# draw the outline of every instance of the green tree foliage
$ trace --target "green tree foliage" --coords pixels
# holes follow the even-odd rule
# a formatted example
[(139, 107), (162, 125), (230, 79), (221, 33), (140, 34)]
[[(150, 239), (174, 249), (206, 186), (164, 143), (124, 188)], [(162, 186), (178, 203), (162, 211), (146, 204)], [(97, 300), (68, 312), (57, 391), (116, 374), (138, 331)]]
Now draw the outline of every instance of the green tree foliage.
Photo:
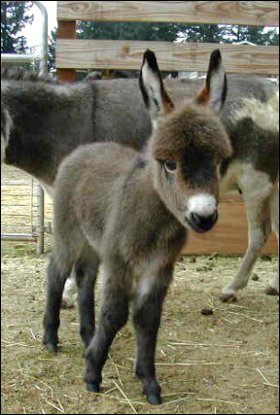
[(226, 43), (230, 43), (249, 42), (258, 45), (279, 45), (279, 35), (276, 29), (267, 29), (263, 27), (256, 27), (232, 25), (208, 25), (191, 25), (179, 34), (179, 38), (185, 42)]
[(229, 26), (222, 26), (222, 36), (225, 42), (229, 43), (247, 42), (245, 41), (259, 45), (279, 45), (279, 34), (276, 29), (268, 29), (264, 27), (256, 27), (244, 26), (233, 25)]
[(79, 22), (77, 28), (78, 38), (85, 39), (122, 40), (158, 41), (162, 40), (167, 41), (175, 41), (178, 37), (178, 33), (184, 29), (185, 25), (181, 24), (165, 23), (146, 23), (124, 22)]
[(2, 2), (1, 0), (1, 53), (26, 53), (28, 49), (27, 45), (26, 38), (20, 34), (20, 31), (28, 24), (32, 23), (34, 17), (28, 13), (32, 5), (30, 2), (16, 2), (10, 1)]
[(221, 26), (217, 25), (211, 25), (205, 24), (201, 25), (197, 24), (195, 25), (190, 25), (186, 26), (184, 30), (179, 34), (179, 39), (180, 39), (186, 42), (213, 43), (222, 43), (223, 41), (224, 30)]
[(57, 29), (55, 29), (51, 31), (51, 34), (49, 38), (48, 47), (48, 70), (52, 70), (55, 69), (56, 65), (55, 66), (56, 52), (56, 45), (57, 33)]
[(220, 25), (199, 24), (193, 25), (166, 23), (147, 23), (125, 22), (79, 22), (77, 29), (78, 38), (84, 39), (123, 40), (161, 41), (172, 41), (181, 40), (187, 42), (229, 43), (246, 41), (260, 45), (279, 45), (279, 35), (275, 29), (266, 30), (264, 27), (259, 27)]

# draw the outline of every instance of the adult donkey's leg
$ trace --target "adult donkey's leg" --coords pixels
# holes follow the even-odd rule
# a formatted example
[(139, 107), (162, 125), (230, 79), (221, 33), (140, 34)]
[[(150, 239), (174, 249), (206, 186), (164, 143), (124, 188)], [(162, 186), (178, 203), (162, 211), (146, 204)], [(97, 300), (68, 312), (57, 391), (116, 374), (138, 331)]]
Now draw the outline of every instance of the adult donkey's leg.
[[(273, 194), (270, 201), (270, 210), (272, 229), (273, 231), (276, 235), (278, 242), (278, 254), (279, 252), (279, 185), (276, 185), (274, 189)], [(279, 270), (278, 272), (272, 279), (270, 283), (267, 287), (265, 291), (268, 295), (279, 295)]]
[[(269, 197), (264, 197), (260, 194), (257, 194), (258, 197), (253, 197), (253, 193), (249, 192), (243, 191), (243, 195), (247, 213), (249, 233), (249, 245), (238, 272), (231, 283), (223, 289), (222, 293), (220, 296), (220, 300), (225, 302), (231, 300), (236, 299), (237, 292), (247, 286), (251, 271), (257, 259), (261, 249), (264, 246), (271, 231), (271, 226), (269, 208)], [(258, 187), (254, 188), (258, 190)]]

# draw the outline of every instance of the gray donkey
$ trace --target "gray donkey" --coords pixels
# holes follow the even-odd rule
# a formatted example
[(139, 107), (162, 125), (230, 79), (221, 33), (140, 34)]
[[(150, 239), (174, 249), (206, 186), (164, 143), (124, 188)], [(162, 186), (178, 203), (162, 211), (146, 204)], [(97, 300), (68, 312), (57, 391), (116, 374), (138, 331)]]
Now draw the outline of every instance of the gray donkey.
[[(1, 162), (20, 168), (35, 177), (43, 186), (51, 197), (53, 193), (53, 187), (58, 168), (63, 159), (81, 144), (93, 142), (115, 141), (138, 150), (144, 146), (151, 132), (151, 123), (139, 90), (136, 79), (121, 79), (91, 82), (79, 82), (66, 84), (57, 82), (49, 76), (43, 76), (18, 70), (2, 70), (1, 85)], [(180, 102), (197, 89), (197, 85), (192, 83), (181, 85), (176, 82), (167, 83), (167, 88), (172, 89), (171, 96), (176, 102)], [(71, 276), (67, 281), (63, 297), (65, 306), (71, 307), (74, 303), (76, 288), (75, 275), (72, 271)]]
[[(151, 130), (151, 123), (134, 79), (120, 79), (107, 81), (81, 82), (70, 84), (60, 84), (49, 80), (17, 74), (7, 73), (2, 74), (1, 87), (1, 160), (26, 171), (38, 179), (51, 195), (58, 167), (64, 157), (81, 144), (104, 141), (115, 141), (138, 150), (144, 147)], [(269, 81), (258, 77), (242, 75), (228, 75), (227, 98), (220, 115), (232, 143), (234, 150), (233, 156), (222, 164), (221, 173), (221, 191), (238, 190), (243, 193), (249, 223), (249, 246), (239, 271), (229, 286), (224, 289), (220, 299), (225, 301), (236, 297), (239, 290), (247, 285), (250, 273), (259, 253), (270, 233), (272, 228), (279, 238), (278, 202), (279, 198), (278, 182), (279, 162), (279, 101), (278, 88)], [(202, 84), (202, 81), (177, 82), (165, 82), (167, 90), (177, 105), (187, 97), (192, 97)], [(66, 305), (72, 305), (75, 286), (74, 273), (67, 281), (63, 297)], [(279, 276), (274, 276), (266, 290), (268, 294), (279, 294)]]
[[(81, 146), (61, 163), (55, 184), (54, 209), (54, 246), (48, 269), (47, 303), (44, 319), (44, 343), (50, 351), (57, 351), (60, 306), (64, 284), (72, 267), (75, 266), (79, 293), (78, 298), (80, 317), (80, 334), (87, 348), (85, 380), (88, 390), (98, 392), (102, 378), (101, 373), (115, 335), (127, 323), (130, 301), (132, 305), (137, 346), (136, 374), (142, 382), (149, 404), (161, 404), (161, 389), (155, 377), (155, 350), (163, 303), (172, 278), (174, 264), (187, 238), (187, 229), (191, 228), (200, 233), (210, 230), (216, 224), (219, 187), (218, 168), (221, 161), (231, 156), (231, 145), (221, 121), (207, 106), (218, 112), (226, 96), (226, 81), (218, 49), (212, 53), (205, 87), (194, 101), (176, 110), (164, 87), (155, 56), (151, 51), (147, 50), (144, 55), (140, 78), (141, 91), (152, 120), (154, 132), (144, 152), (140, 153), (116, 143), (103, 143)], [(94, 332), (94, 301), (92, 287), (95, 281), (100, 261), (104, 267), (103, 299), (97, 327)]]
[[(233, 148), (233, 156), (222, 163), (221, 170), (220, 191), (224, 193), (231, 190), (238, 190), (242, 193), (246, 209), (248, 224), (249, 241), (248, 248), (241, 264), (240, 269), (231, 283), (223, 289), (220, 299), (224, 301), (235, 299), (239, 290), (247, 286), (250, 273), (259, 253), (273, 229), (277, 237), (279, 246), (279, 93), (276, 86), (267, 86), (264, 80), (260, 79), (253, 85), (244, 81), (239, 83), (239, 88), (228, 95), (227, 102), (222, 111), (221, 118), (228, 132)], [(266, 293), (270, 295), (279, 295), (279, 275), (275, 275), (266, 289)], [(241, 89), (246, 97), (242, 96), (242, 100), (238, 101)]]

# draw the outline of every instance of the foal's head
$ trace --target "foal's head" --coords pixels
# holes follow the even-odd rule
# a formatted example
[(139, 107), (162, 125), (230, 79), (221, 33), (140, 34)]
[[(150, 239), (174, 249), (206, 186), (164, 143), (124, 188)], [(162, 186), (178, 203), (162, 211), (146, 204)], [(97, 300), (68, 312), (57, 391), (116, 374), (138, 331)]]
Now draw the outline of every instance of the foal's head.
[(155, 56), (151, 51), (147, 50), (144, 55), (143, 63), (140, 76), (140, 86), (145, 103), (150, 112), (154, 131), (150, 143), (150, 152), (154, 168), (154, 182), (156, 190), (168, 208), (185, 227), (192, 228), (198, 232), (204, 232), (210, 230), (217, 221), (218, 185), (218, 167), (221, 161), (231, 155), (231, 146), (223, 125), (215, 113), (219, 111), (226, 99), (226, 80), (219, 51), (214, 51), (211, 56), (205, 86), (193, 101), (176, 110), (173, 103), (164, 88)]

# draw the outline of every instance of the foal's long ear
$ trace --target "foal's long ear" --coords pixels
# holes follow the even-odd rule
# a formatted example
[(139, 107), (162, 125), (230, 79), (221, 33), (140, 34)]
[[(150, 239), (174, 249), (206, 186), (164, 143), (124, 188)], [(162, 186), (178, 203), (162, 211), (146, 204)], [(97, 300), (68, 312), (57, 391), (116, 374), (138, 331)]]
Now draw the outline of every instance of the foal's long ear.
[(210, 58), (208, 69), (207, 73), (206, 82), (196, 99), (197, 104), (205, 105), (209, 106), (213, 111), (218, 112), (220, 111), (226, 99), (227, 91), (227, 80), (223, 66), (221, 54), (218, 49), (212, 52)]
[(139, 84), (140, 82), (140, 87), (144, 101), (144, 102), (150, 113), (151, 119), (153, 123), (153, 128), (156, 128), (160, 118), (174, 109), (174, 105), (171, 99), (165, 89), (163, 83), (159, 68), (157, 62), (155, 54), (150, 50), (146, 50), (143, 56), (143, 61), (140, 73)]

